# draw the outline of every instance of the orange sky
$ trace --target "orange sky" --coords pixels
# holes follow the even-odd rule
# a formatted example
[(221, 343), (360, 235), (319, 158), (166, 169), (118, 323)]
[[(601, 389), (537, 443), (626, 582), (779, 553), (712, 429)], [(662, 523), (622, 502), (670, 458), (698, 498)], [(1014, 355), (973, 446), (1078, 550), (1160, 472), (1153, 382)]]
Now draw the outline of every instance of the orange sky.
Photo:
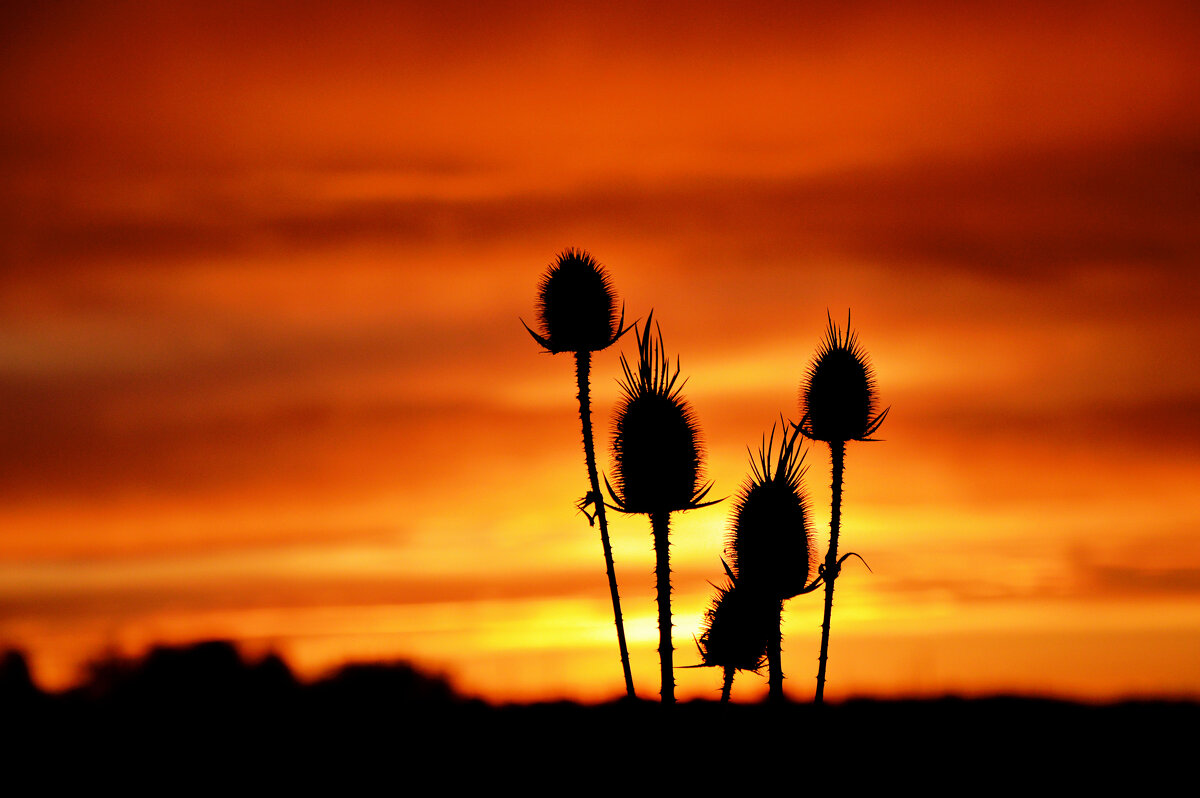
[[(192, 3), (5, 6), (0, 33), (0, 644), (25, 648), (43, 685), (62, 688), (96, 652), (220, 636), (282, 652), (307, 676), (352, 658), (409, 657), (487, 698), (615, 697), (622, 685), (598, 540), (571, 505), (586, 489), (569, 358), (540, 355), (517, 319), (532, 320), (538, 276), (561, 248), (583, 246), (608, 266), (631, 319), (654, 310), (704, 432), (715, 495), (733, 495), (747, 472), (747, 451), (781, 414), (796, 418), (797, 388), (826, 321), (850, 308), (890, 411), (880, 443), (849, 446), (843, 545), (868, 559), (838, 583), (828, 695), (1027, 691), (1103, 699), (1132, 693), (1200, 696), (1200, 324), (1200, 14), (1191, 3), (798, 4), (442, 4)], [(718, 576), (729, 504), (678, 515), (673, 524), (677, 665), (696, 661), (691, 640)], [(637, 684), (646, 697), (658, 692), (652, 555), (646, 518), (614, 516), (612, 531)], [(811, 595), (788, 602), (784, 662), (793, 697), (812, 694), (821, 600)], [(620, 346), (595, 357), (596, 428), (604, 470)], [(828, 529), (828, 452), (813, 448), (807, 480), (820, 532)], [(680, 697), (717, 695), (713, 670), (680, 670)], [(764, 680), (743, 676), (734, 698), (761, 695)]]

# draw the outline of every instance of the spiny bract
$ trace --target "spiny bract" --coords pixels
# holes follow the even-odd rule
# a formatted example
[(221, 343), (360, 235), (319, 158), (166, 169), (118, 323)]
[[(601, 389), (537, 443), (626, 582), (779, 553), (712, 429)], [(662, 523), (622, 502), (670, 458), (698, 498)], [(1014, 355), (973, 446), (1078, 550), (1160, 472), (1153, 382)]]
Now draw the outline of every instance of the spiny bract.
[(537, 312), (540, 333), (525, 327), (538, 343), (551, 353), (568, 352), (589, 352), (603, 350), (616, 341), (623, 333), (623, 314), (618, 315), (616, 296), (608, 273), (592, 256), (583, 250), (568, 249), (560, 254), (544, 275), (538, 289)]
[(666, 513), (700, 507), (712, 484), (702, 485), (702, 447), (697, 423), (690, 407), (680, 394), (682, 384), (677, 385), (679, 370), (678, 361), (673, 372), (664, 351), (660, 328), (655, 336), (650, 331), (652, 312), (642, 334), (637, 334), (639, 357), (636, 373), (623, 354), (621, 360), (624, 376), (621, 386), (623, 394), (616, 412), (613, 429), (614, 484), (608, 487), (618, 509), (628, 513)]
[(727, 549), (740, 586), (765, 592), (779, 601), (790, 598), (805, 590), (815, 559), (808, 500), (802, 485), (804, 455), (798, 445), (799, 432), (794, 428), (789, 436), (785, 426), (778, 454), (774, 452), (774, 425), (769, 440), (765, 438), (756, 458), (751, 456), (751, 475), (743, 485), (733, 512), (733, 522)]
[(801, 391), (802, 431), (810, 439), (832, 443), (868, 439), (879, 427), (888, 411), (875, 415), (876, 401), (874, 375), (865, 350), (858, 343), (857, 334), (850, 331), (849, 316), (844, 334), (829, 318), (826, 334), (810, 367)]

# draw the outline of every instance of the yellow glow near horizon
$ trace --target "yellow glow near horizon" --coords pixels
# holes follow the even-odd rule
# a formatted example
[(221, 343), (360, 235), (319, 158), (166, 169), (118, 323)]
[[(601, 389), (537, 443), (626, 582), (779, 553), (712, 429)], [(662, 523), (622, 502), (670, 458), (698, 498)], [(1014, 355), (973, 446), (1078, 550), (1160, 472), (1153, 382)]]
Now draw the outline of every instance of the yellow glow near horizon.
[[(677, 8), (529, 10), (478, 2), (470, 10), (412, 5), (210, 4), (205, 14), (84, 3), (7, 18), (0, 157), (0, 646), (27, 650), (40, 684), (65, 689), (98, 654), (227, 637), (252, 654), (278, 649), (305, 679), (358, 659), (408, 658), (491, 700), (609, 699), (622, 689), (598, 534), (574, 507), (586, 490), (571, 356), (539, 354), (518, 321), (533, 323), (539, 274), (563, 247), (586, 247), (610, 270), (629, 323), (655, 312), (703, 432), (707, 474), (723, 504), (672, 517), (677, 660), (690, 665), (692, 641), (720, 570), (728, 518), (753, 448), (780, 417), (796, 421), (798, 385), (827, 320), (851, 317), (875, 366), (881, 405), (892, 408), (879, 442), (849, 445), (842, 545), (872, 565), (849, 562), (834, 609), (830, 697), (1016, 690), (1096, 699), (1133, 693), (1200, 695), (1200, 547), (1197, 281), (1196, 139), (1200, 69), (1193, 4), (1167, 1), (1077, 10), (1004, 2), (983, 7), (814, 8), (768, 3)], [(652, 557), (647, 519), (611, 514), (611, 531), (639, 692), (658, 694)], [(784, 666), (793, 697), (811, 694), (821, 598), (788, 603)], [(593, 357), (592, 404), (599, 469), (610, 470), (610, 426), (624, 341)], [(829, 454), (810, 445), (806, 480), (819, 554), (829, 534)], [(680, 668), (680, 697), (715, 696), (716, 672)], [(761, 677), (738, 676), (737, 699), (762, 696)]]

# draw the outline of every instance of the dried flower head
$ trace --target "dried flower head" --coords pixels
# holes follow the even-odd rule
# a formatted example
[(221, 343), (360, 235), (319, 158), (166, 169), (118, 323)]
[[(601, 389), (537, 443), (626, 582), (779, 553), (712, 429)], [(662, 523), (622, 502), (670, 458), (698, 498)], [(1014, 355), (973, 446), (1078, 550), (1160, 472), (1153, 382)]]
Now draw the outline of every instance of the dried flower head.
[(844, 334), (829, 318), (826, 334), (809, 369), (801, 393), (801, 407), (803, 414), (800, 427), (807, 438), (832, 443), (854, 440), (870, 440), (885, 418), (889, 410), (876, 414), (876, 392), (874, 375), (865, 350), (859, 345), (856, 334), (850, 331), (849, 313)]
[(731, 580), (725, 587), (717, 586), (717, 593), (705, 614), (701, 636), (696, 640), (703, 666), (717, 666), (757, 672), (766, 661), (766, 652), (772, 628), (773, 613), (779, 605), (761, 594), (753, 594), (741, 589)]
[(636, 332), (639, 354), (636, 372), (623, 354), (620, 361), (625, 375), (621, 385), (623, 396), (616, 411), (613, 431), (614, 483), (607, 486), (617, 508), (626, 513), (666, 513), (706, 506), (703, 500), (712, 484), (702, 485), (702, 447), (697, 423), (689, 405), (680, 394), (678, 359), (673, 371), (664, 350), (660, 328), (655, 327), (656, 334), (651, 333), (652, 312), (641, 335)]
[(538, 289), (537, 310), (540, 333), (526, 327), (532, 337), (550, 353), (599, 351), (608, 347), (623, 335), (623, 309), (618, 316), (616, 297), (607, 271), (586, 251), (569, 248), (560, 254), (544, 275)]
[(769, 439), (765, 437), (756, 457), (751, 455), (751, 475), (743, 485), (733, 512), (733, 524), (726, 549), (740, 585), (763, 591), (777, 600), (785, 600), (801, 593), (806, 587), (815, 562), (809, 504), (802, 483), (804, 454), (798, 446), (799, 430), (793, 427), (790, 435), (785, 425), (778, 453), (774, 451), (774, 425)]

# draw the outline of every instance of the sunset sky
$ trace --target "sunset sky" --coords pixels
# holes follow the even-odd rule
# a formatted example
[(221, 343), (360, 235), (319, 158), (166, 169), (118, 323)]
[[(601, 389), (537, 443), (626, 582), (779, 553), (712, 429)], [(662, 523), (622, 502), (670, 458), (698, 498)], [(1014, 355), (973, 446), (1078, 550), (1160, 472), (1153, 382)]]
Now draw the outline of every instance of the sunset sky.
[[(4, 4), (0, 24), (0, 647), (22, 647), (43, 687), (67, 688), (95, 655), (221, 637), (254, 654), (276, 649), (306, 678), (348, 661), (403, 658), (450, 676), (466, 692), (496, 700), (616, 698), (623, 686), (598, 535), (572, 505), (587, 490), (570, 355), (541, 355), (519, 321), (534, 322), (537, 280), (561, 249), (582, 246), (608, 268), (631, 321), (654, 311), (703, 431), (714, 497), (736, 495), (753, 448), (781, 415), (798, 421), (798, 388), (830, 314), (851, 319), (873, 361), (887, 418), (877, 442), (848, 445), (842, 543), (871, 565), (849, 563), (837, 589), (826, 696), (1020, 692), (1087, 698), (1200, 694), (1200, 5), (1194, 3), (244, 3), (206, 2)], [(693, 639), (721, 568), (729, 501), (673, 518), (676, 665), (698, 662)], [(638, 692), (658, 694), (653, 556), (646, 517), (609, 516)], [(820, 596), (787, 603), (783, 662), (790, 696), (811, 698), (819, 643)], [(610, 468), (610, 424), (624, 342), (594, 357), (595, 421), (601, 471)], [(829, 451), (811, 447), (807, 480), (821, 554), (829, 536)], [(680, 698), (718, 696), (716, 670), (678, 670)], [(765, 693), (765, 677), (739, 676), (735, 700)]]

